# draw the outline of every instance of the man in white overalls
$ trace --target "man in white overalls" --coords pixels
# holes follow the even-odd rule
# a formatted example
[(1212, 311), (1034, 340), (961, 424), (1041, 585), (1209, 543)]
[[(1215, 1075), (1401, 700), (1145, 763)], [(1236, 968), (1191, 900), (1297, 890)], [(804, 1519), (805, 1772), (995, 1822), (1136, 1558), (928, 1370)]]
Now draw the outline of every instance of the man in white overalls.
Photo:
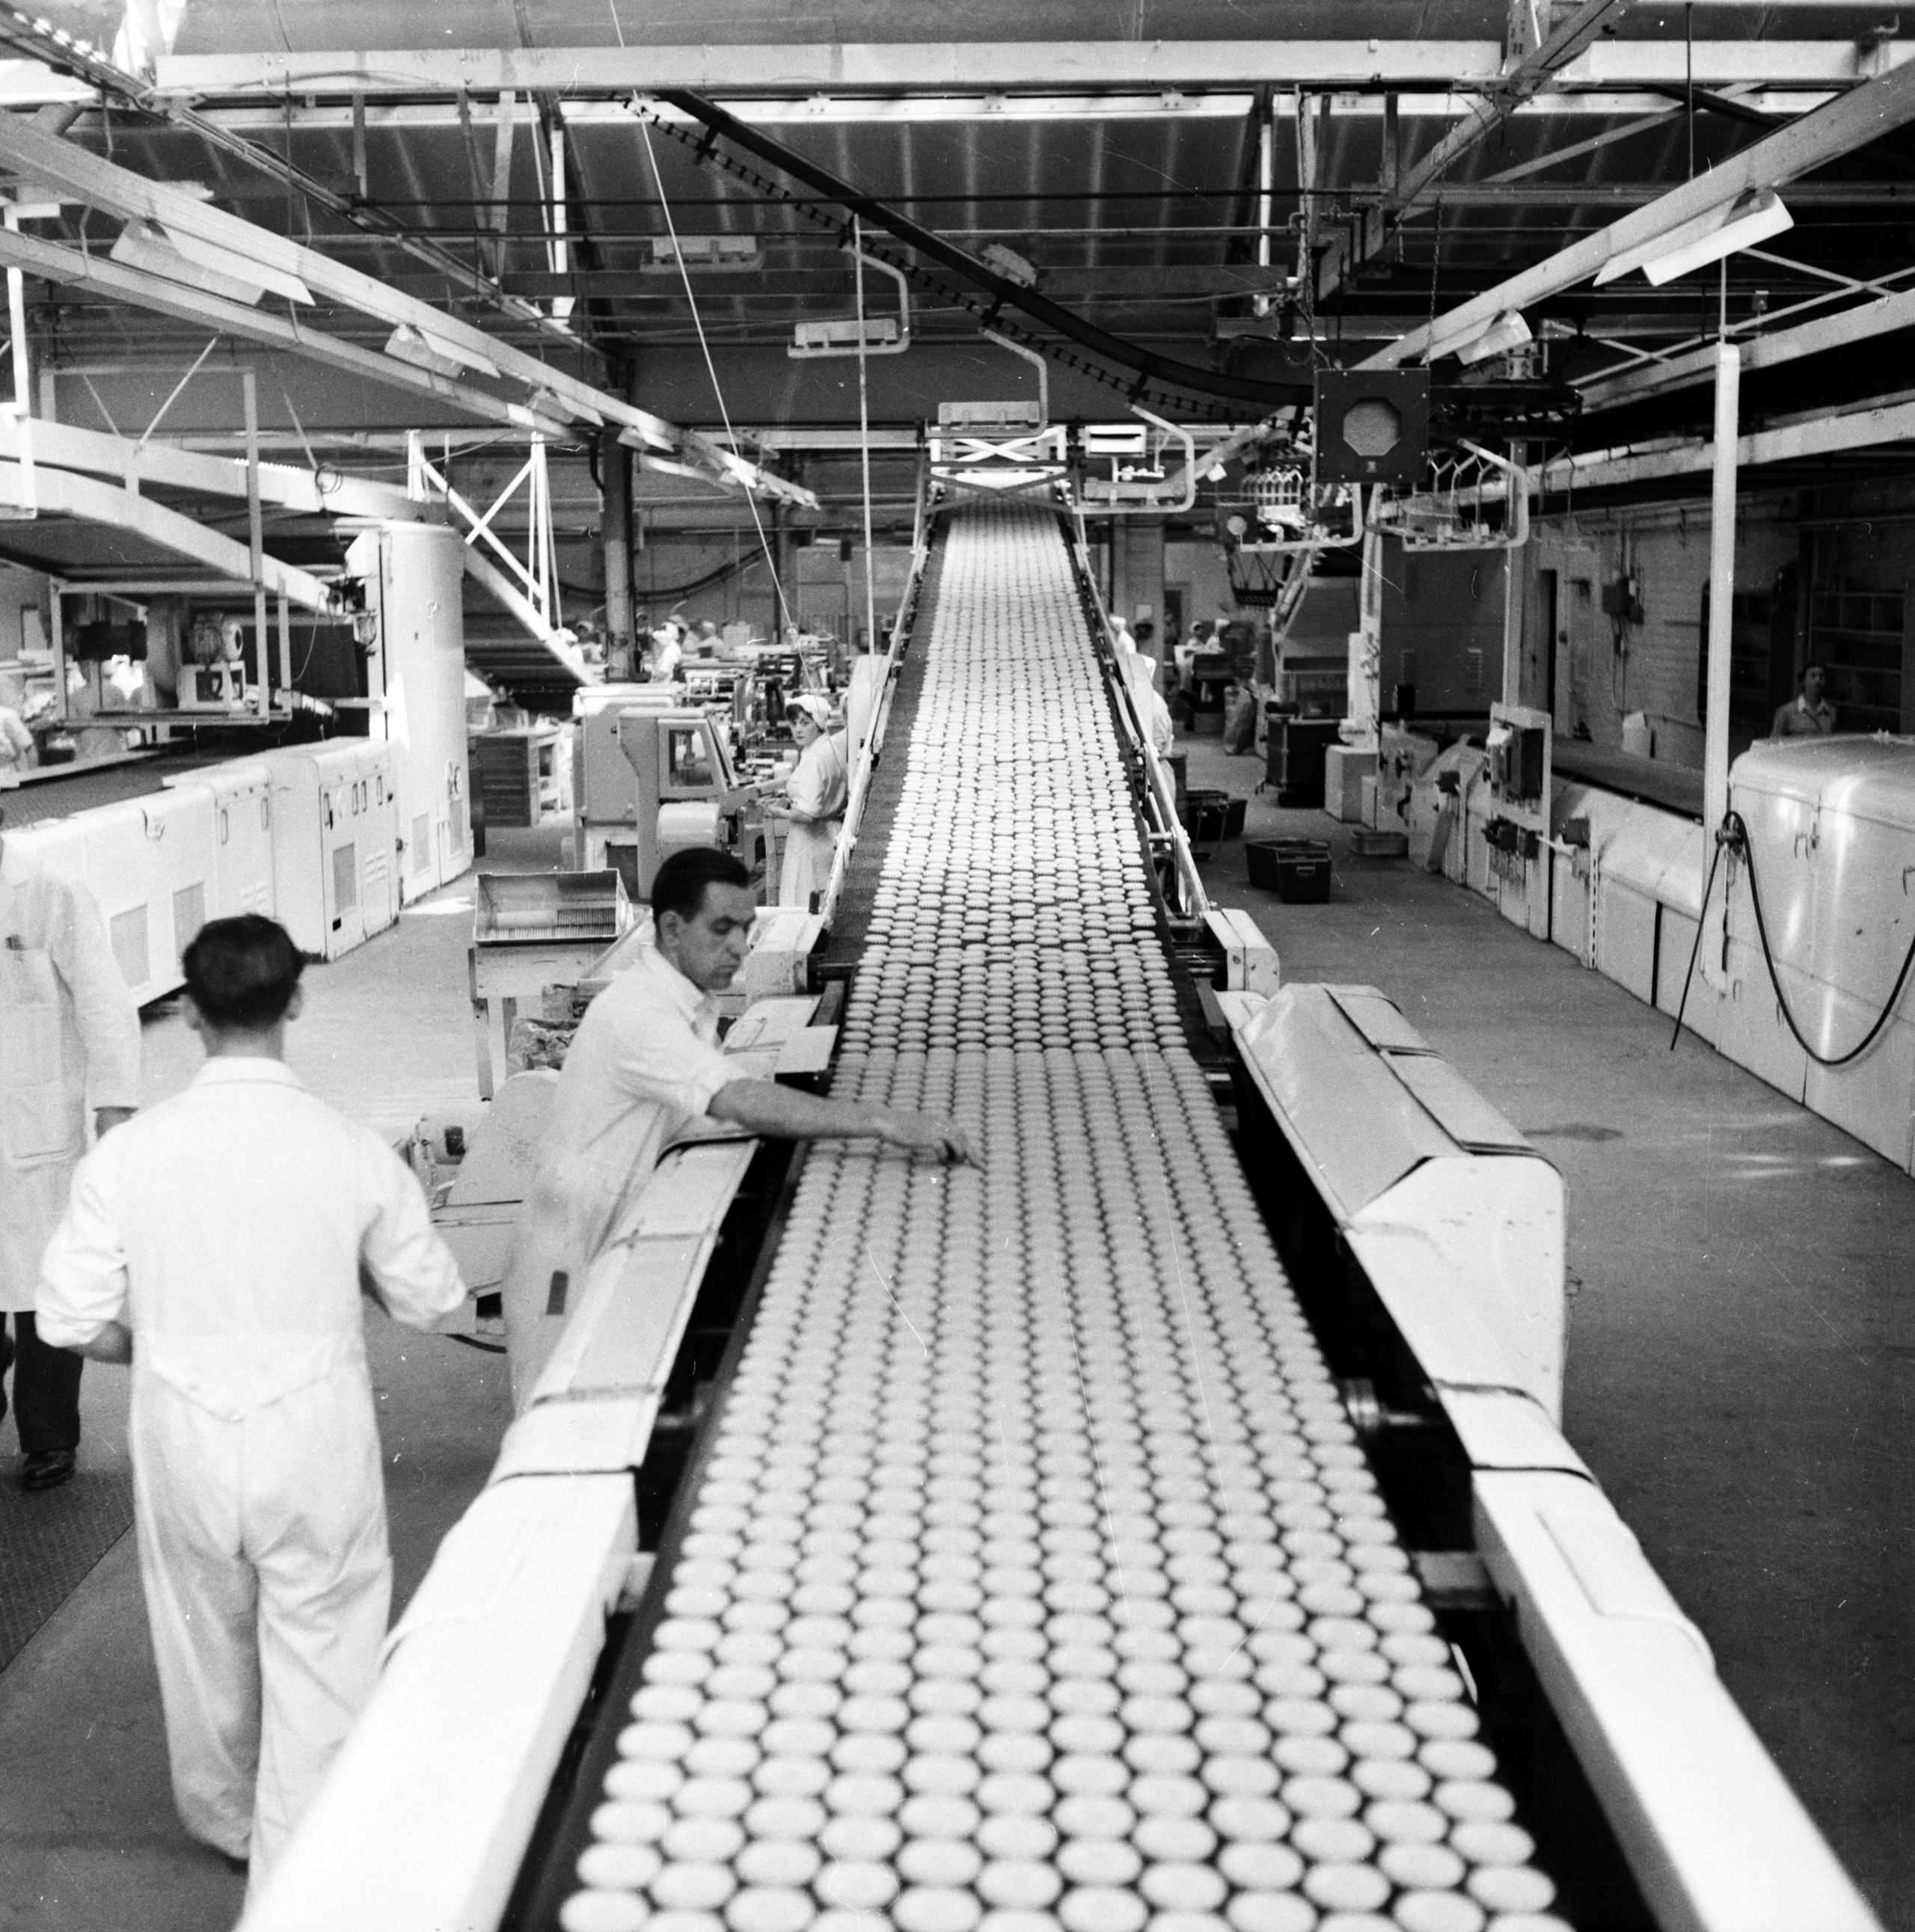
[(32, 1312), (41, 1256), (65, 1207), (73, 1173), (86, 1147), (86, 1110), (91, 1094), (96, 1132), (102, 1135), (131, 1116), (140, 1098), (140, 1016), (113, 955), (104, 921), (85, 885), (48, 870), (0, 835), (0, 1376), (11, 1364), (16, 1425), (24, 1459), (20, 1481), (29, 1492), (52, 1489), (72, 1477), (80, 1426), (78, 1397), (83, 1358), (41, 1342)]

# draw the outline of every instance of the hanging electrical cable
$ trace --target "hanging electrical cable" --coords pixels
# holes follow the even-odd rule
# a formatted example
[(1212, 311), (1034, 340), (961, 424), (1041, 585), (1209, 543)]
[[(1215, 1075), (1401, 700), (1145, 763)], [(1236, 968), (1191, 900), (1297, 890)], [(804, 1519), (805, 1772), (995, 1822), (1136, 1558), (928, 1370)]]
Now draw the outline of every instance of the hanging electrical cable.
[[(653, 144), (649, 123), (641, 120), (639, 123), (657, 195), (714, 394), (729, 443), (735, 453), (738, 444), (710, 346)], [(794, 638), (797, 629), (753, 490), (746, 488), (746, 497), (770, 574), (785, 638)]]
[(866, 337), (862, 218), (853, 215), (853, 248), (857, 318), (864, 544), (864, 567), (867, 607), (867, 650), (877, 650), (866, 343)]
[(1798, 1024), (1781, 984), (1767, 931), (1753, 853), (1745, 820), (1733, 810), (1727, 814), (1716, 836), (1715, 850), (1706, 883), (1696, 936), (1685, 976), (1670, 1045), (1672, 1051), (1679, 1038), (1689, 988), (1699, 951), (1709, 896), (1724, 850), (1740, 858), (1748, 870), (1751, 897), (1762, 955), (1781, 1016), (1798, 1045), (1814, 1064), (1833, 1070), (1859, 1060), (1877, 1040), (1893, 1016), (1915, 962), (1915, 940), (1911, 940), (1881, 1011), (1857, 1044), (1839, 1056), (1824, 1054), (1811, 1045)]

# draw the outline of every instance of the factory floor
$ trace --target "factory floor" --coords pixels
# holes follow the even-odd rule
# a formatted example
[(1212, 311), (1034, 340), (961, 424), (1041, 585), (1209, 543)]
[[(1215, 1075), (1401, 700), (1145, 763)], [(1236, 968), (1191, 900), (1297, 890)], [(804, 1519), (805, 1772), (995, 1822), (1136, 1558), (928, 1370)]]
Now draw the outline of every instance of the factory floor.
[[(1214, 897), (1250, 909), (1280, 949), (1286, 978), (1376, 983), (1560, 1167), (1568, 1181), (1571, 1314), (1566, 1428), (1715, 1652), (1724, 1679), (1888, 1926), (1915, 1925), (1915, 1663), (1909, 1450), (1900, 1438), (1915, 1341), (1915, 1181), (1692, 1040), (1668, 1053), (1668, 1024), (1612, 984), (1506, 924), (1485, 902), (1401, 862), (1354, 859), (1341, 826), (1251, 798), (1247, 833), (1329, 836), (1336, 877), (1330, 904), (1288, 906), (1248, 886), (1238, 842), (1214, 847), (1205, 867)], [(0, 1676), (0, 1932), (200, 1932), (231, 1922), (241, 1886), (185, 1839), (173, 1816), (131, 1536), (118, 1541)], [(356, 1117), (396, 1132), (428, 1108), (472, 1102), (476, 1090), (464, 986), (470, 888), (456, 886), (406, 914), (397, 930), (309, 977), (309, 1009), (292, 1036), (293, 1064), (316, 1090)], [(488, 1467), (508, 1408), (500, 1360), (375, 1321), (371, 1328), (401, 1602)], [(87, 1463), (124, 1462), (125, 1375), (89, 1369)], [(149, 1096), (172, 1092), (191, 1076), (196, 1053), (176, 1016), (147, 1025)], [(1252, 794), (1261, 766), (1191, 740), (1190, 782)], [(537, 840), (499, 838), (488, 864), (503, 870), (537, 860)]]

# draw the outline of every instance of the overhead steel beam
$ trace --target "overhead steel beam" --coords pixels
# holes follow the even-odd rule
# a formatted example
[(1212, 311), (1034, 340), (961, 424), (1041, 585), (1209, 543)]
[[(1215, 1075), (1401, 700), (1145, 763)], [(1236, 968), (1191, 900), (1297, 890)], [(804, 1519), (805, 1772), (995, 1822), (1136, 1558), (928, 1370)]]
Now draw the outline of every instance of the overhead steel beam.
[(28, 235), (0, 230), (0, 263), (62, 285), (89, 287), (110, 298), (269, 346), (416, 394), (430, 396), (475, 416), (518, 432), (541, 434), (562, 440), (573, 433), (559, 417), (545, 417), (446, 376), (239, 303), (187, 289), (149, 274)]
[[(35, 464), (30, 482), (21, 464), (0, 460), (0, 502), (47, 516), (50, 512), (124, 531), (204, 566), (238, 586), (255, 583), (249, 548), (144, 496), (74, 472)], [(323, 614), (337, 607), (329, 585), (309, 573), (268, 556), (261, 557), (258, 586), (303, 609)]]
[[(1744, 435), (1738, 442), (1737, 464), (1740, 470), (1915, 441), (1915, 393), (1880, 398), (1834, 416), (1820, 413)], [(1637, 450), (1587, 452), (1571, 458), (1557, 458), (1530, 471), (1532, 488), (1538, 495), (1583, 494), (1591, 490), (1676, 480), (1707, 473), (1713, 466), (1713, 442), (1697, 436)]]
[(1535, 97), (1553, 88), (1562, 73), (1606, 26), (1613, 26), (1625, 13), (1628, 0), (1583, 0), (1574, 12), (1532, 49), (1513, 58), (1503, 80), (1466, 118), (1445, 134), (1421, 159), (1400, 175), (1392, 190), (1363, 212), (1356, 226), (1342, 235), (1318, 268), (1317, 300), (1327, 301), (1337, 292), (1350, 272), (1378, 254), (1388, 242), (1391, 221), (1418, 202), (1454, 164)]
[[(671, 44), (591, 47), (344, 50), (163, 56), (156, 64), (155, 94), (201, 101), (289, 93), (329, 100), (454, 94), (461, 85), (475, 94), (546, 92), (566, 99), (680, 88), (724, 95), (1034, 91), (1249, 86), (1496, 89), (1506, 82), (1504, 50), (1494, 40), (1373, 40), (1354, 36), (1340, 39), (1145, 40)], [(1691, 68), (1696, 84), (1716, 87), (1766, 79), (1784, 86), (1851, 85), (1868, 73), (1851, 35), (1822, 39), (1694, 41)], [(1562, 72), (1565, 82), (1598, 86), (1686, 82), (1692, 73), (1679, 34), (1653, 40), (1608, 42), (1580, 52)]]
[[(1915, 291), (1889, 295), (1786, 330), (1751, 337), (1742, 343), (1742, 370), (1749, 374), (1898, 331), (1915, 329)], [(1715, 367), (1715, 349), (1712, 346), (1582, 385), (1586, 413), (1646, 400), (1707, 382)]]
[(504, 294), (496, 281), (437, 242), (413, 235), (397, 218), (362, 200), (344, 195), (296, 165), (290, 151), (283, 154), (247, 139), (242, 134), (200, 116), (188, 104), (155, 98), (143, 79), (118, 67), (107, 56), (12, 7), (0, 7), (0, 46), (70, 74), (97, 92), (102, 103), (110, 98), (193, 132), (212, 147), (284, 185), (358, 230), (374, 233), (432, 267), (464, 292), (537, 328), (552, 329), (552, 324), (535, 308)]
[(757, 468), (700, 435), (665, 421), (359, 272), (170, 187), (120, 167), (14, 116), (0, 115), (0, 165), (34, 182), (53, 187), (122, 220), (150, 220), (299, 278), (329, 299), (393, 326), (412, 327), (479, 358), (477, 364), (531, 390), (543, 412), (554, 408), (631, 430), (647, 447), (694, 464), (716, 480), (809, 506), (809, 494)]
[(1779, 187), (1915, 119), (1915, 65), (1904, 64), (1861, 86), (1748, 147), (1711, 170), (1464, 303), (1365, 358), (1361, 368), (1390, 367), (1427, 357), (1431, 345), (1469, 339), (1505, 313), (1521, 309), (1592, 278), (1613, 256), (1652, 242), (1685, 221), (1730, 205), (1746, 192)]
[[(118, 436), (36, 417), (31, 433), (35, 463), (120, 480), (130, 489), (151, 486), (245, 500), (249, 495), (246, 461), (202, 454), (156, 442), (137, 444)], [(311, 470), (263, 462), (257, 466), (259, 494), (262, 502), (296, 513), (401, 520), (422, 520), (425, 508), (399, 488), (333, 472), (324, 486)], [(18, 460), (21, 454), (20, 418), (0, 412), (0, 458)]]

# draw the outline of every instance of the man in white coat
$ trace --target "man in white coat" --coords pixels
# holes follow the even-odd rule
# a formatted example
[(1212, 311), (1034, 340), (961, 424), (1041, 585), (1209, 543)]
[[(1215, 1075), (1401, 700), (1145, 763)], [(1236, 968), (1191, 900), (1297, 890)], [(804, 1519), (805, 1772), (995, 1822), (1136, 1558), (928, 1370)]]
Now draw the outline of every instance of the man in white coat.
[(187, 1015), (208, 1056), (193, 1084), (117, 1131), (83, 1161), (43, 1264), (38, 1312), (45, 1340), (133, 1367), (130, 1434), (140, 1566), (164, 1708), (176, 1802), (188, 1829), (263, 1884), (372, 1690), (389, 1610), (391, 1575), (379, 1443), (362, 1329), (362, 1286), (398, 1319), (422, 1328), (459, 1306), (465, 1291), (415, 1178), (388, 1146), (310, 1095), (284, 1063), (285, 1022), (299, 1012), (301, 956), (282, 928), (256, 914), (208, 924), (186, 950)]
[(660, 867), (651, 892), (654, 940), (591, 1002), (567, 1052), (542, 1139), (542, 1158), (524, 1200), (501, 1290), (514, 1400), (524, 1408), (593, 1261), (623, 1239), (665, 1148), (682, 1136), (734, 1127), (754, 1136), (797, 1139), (869, 1137), (950, 1162), (973, 1158), (964, 1132), (948, 1118), (818, 1096), (753, 1076), (719, 1049), (716, 993), (733, 982), (744, 961), (756, 910), (749, 873), (735, 856), (713, 848), (675, 852)]
[(44, 1343), (33, 1312), (41, 1255), (64, 1208), (75, 1168), (86, 1147), (86, 1105), (91, 1093), (96, 1132), (103, 1135), (129, 1117), (140, 1099), (140, 1033), (138, 1012), (115, 962), (104, 921), (86, 886), (44, 867), (0, 832), (0, 1376), (12, 1364), (14, 1412), (23, 1460), (20, 1481), (29, 1492), (53, 1489), (72, 1478), (80, 1435), (80, 1358)]

